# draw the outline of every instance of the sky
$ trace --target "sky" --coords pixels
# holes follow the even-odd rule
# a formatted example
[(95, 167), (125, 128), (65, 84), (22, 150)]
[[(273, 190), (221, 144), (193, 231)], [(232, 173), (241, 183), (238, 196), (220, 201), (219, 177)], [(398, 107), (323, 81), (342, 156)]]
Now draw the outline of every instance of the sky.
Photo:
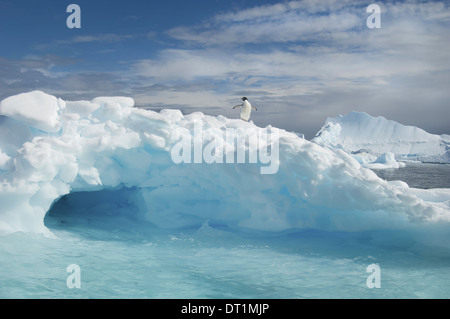
[[(252, 119), (257, 126), (271, 125), (304, 134), (309, 140), (317, 133), (328, 117), (360, 111), (394, 120), (403, 124), (416, 126), (436, 134), (450, 134), (450, 2), (444, 1), (303, 0), (299, 1), (229, 0), (133, 0), (123, 1), (85, 0), (57, 1), (44, 0), (0, 1), (0, 98), (37, 89), (67, 100), (89, 100), (98, 96), (131, 96), (137, 106), (151, 109), (176, 108), (188, 113), (199, 111), (208, 114), (239, 118), (239, 111), (231, 109), (245, 95), (259, 110), (252, 113)], [(72, 14), (66, 10), (71, 3), (80, 6), (81, 28), (67, 28), (67, 18)], [(380, 7), (380, 28), (369, 28), (367, 7), (374, 3)]]

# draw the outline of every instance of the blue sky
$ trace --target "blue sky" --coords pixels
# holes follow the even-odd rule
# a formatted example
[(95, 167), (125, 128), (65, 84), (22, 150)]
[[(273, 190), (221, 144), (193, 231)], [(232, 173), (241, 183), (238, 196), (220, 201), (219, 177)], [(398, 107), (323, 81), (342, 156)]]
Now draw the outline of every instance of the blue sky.
[[(38, 89), (65, 99), (89, 99), (104, 95), (124, 95), (133, 97), (138, 105), (157, 110), (163, 108), (179, 108), (186, 112), (201, 111), (207, 114), (239, 117), (236, 111), (231, 109), (244, 95), (259, 108), (251, 117), (257, 125), (264, 126), (269, 124), (305, 134), (311, 139), (327, 118), (357, 110), (423, 128), (433, 133), (450, 134), (450, 93), (448, 87), (450, 80), (450, 10), (448, 1), (408, 1), (382, 2), (354, 0), (248, 1), (207, 0), (123, 1), (75, 1), (0, 1), (0, 99), (10, 95)], [(72, 2), (81, 7), (81, 29), (70, 29), (66, 27), (67, 7)], [(376, 2), (381, 8), (381, 29), (368, 29), (366, 6)]]

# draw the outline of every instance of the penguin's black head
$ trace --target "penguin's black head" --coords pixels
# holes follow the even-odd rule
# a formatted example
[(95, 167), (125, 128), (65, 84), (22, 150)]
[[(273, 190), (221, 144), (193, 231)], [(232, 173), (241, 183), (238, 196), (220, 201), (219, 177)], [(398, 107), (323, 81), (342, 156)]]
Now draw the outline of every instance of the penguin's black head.
[(245, 101), (248, 99), (246, 97), (242, 97), (242, 100)]

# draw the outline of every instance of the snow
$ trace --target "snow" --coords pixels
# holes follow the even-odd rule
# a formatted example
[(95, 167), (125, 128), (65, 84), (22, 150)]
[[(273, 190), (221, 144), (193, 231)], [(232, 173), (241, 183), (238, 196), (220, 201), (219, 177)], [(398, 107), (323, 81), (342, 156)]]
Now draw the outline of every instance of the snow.
[(405, 167), (406, 165), (405, 163), (399, 162), (396, 161), (395, 156), (392, 152), (388, 152), (382, 154), (377, 157), (375, 161), (368, 163), (364, 163), (363, 166), (368, 168), (375, 169), (397, 169), (401, 167)]
[[(386, 119), (382, 117), (375, 117), (363, 112), (352, 112), (346, 115), (327, 119), (325, 124), (312, 141), (322, 146), (333, 149), (340, 149), (353, 154), (364, 164), (373, 163), (379, 165), (371, 165), (382, 169), (380, 159), (376, 162), (374, 161), (379, 155), (393, 153), (396, 160), (414, 160), (424, 162), (450, 163), (450, 136), (446, 135), (437, 135), (431, 134), (417, 127), (403, 125), (394, 121)], [(396, 165), (390, 157), (389, 163), (386, 163), (385, 168), (391, 168)]]
[(34, 91), (29, 93), (12, 96), (1, 101), (0, 106), (0, 114), (17, 120), (25, 123), (31, 126), (46, 132), (57, 132), (61, 127), (61, 123), (59, 117), (59, 112), (65, 105), (63, 101), (59, 100), (55, 97), (40, 91)]
[[(52, 206), (63, 196), (70, 193), (125, 189), (127, 195), (122, 204), (160, 228), (200, 227), (206, 222), (231, 228), (276, 232), (294, 229), (314, 229), (327, 231), (410, 228), (450, 222), (449, 193), (445, 191), (435, 193), (431, 190), (416, 191), (402, 184), (389, 183), (379, 178), (352, 156), (339, 149), (330, 149), (300, 138), (296, 134), (270, 127), (262, 128), (250, 122), (218, 116), (208, 116), (198, 112), (184, 116), (179, 110), (164, 110), (159, 113), (134, 107), (134, 101), (127, 97), (101, 97), (88, 101), (65, 101), (42, 92), (34, 91), (7, 98), (1, 102), (0, 134), (0, 232), (33, 232), (53, 236), (44, 223), (44, 218)], [(172, 151), (182, 139), (194, 147), (200, 145), (204, 155), (213, 142), (224, 141), (231, 131), (231, 140), (237, 140), (242, 132), (254, 132), (261, 135), (268, 131), (278, 133), (277, 139), (255, 144), (249, 140), (244, 146), (249, 158), (251, 154), (267, 155), (267, 147), (280, 157), (269, 164), (277, 165), (275, 174), (263, 174), (261, 169), (269, 166), (267, 161), (233, 163), (223, 161), (190, 163), (174, 161)], [(393, 148), (378, 158), (378, 163), (393, 165)], [(334, 142), (336, 130), (325, 130), (322, 135)], [(420, 136), (430, 137), (419, 130), (413, 130), (416, 134), (408, 147)], [(349, 135), (337, 134), (346, 149)], [(342, 122), (329, 125), (340, 129), (346, 133), (346, 125)], [(368, 146), (378, 146), (386, 139), (386, 134)], [(196, 132), (200, 124), (205, 138), (199, 139)]]

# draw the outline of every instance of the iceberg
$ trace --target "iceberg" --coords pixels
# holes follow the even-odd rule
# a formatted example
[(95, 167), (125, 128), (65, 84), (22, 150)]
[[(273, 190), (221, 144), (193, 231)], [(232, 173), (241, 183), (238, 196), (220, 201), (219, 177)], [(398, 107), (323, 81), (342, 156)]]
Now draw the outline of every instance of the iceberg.
[(362, 164), (364, 167), (374, 169), (397, 169), (401, 167), (405, 167), (407, 165), (406, 164), (402, 162), (398, 162), (395, 158), (395, 154), (391, 152), (387, 152), (380, 155), (372, 162), (366, 162)]
[[(385, 119), (383, 116), (375, 117), (363, 112), (351, 112), (349, 114), (327, 119), (325, 124), (312, 140), (314, 142), (322, 146), (332, 149), (340, 149), (354, 155), (354, 157), (364, 165), (368, 167), (373, 167), (382, 168), (382, 158), (377, 158), (383, 154), (391, 159), (384, 168), (395, 168), (396, 165), (392, 159), (390, 153), (394, 154), (395, 160), (428, 162), (437, 163), (450, 163), (450, 135), (439, 135), (431, 134), (417, 127), (403, 125), (397, 122)], [(365, 165), (367, 164), (378, 164), (376, 165)]]
[[(45, 215), (64, 195), (83, 192), (111, 191), (110, 195), (103, 193), (99, 200), (125, 206), (150, 223), (165, 229), (199, 227), (205, 223), (245, 230), (275, 232), (297, 229), (339, 230), (352, 231), (379, 229), (412, 228), (450, 222), (450, 190), (442, 189), (437, 196), (430, 190), (416, 191), (400, 183), (387, 183), (342, 150), (322, 147), (317, 142), (321, 138), (336, 142), (338, 137), (343, 149), (373, 146), (379, 151), (387, 135), (374, 139), (377, 143), (368, 145), (354, 138), (352, 146), (343, 121), (330, 121), (329, 127), (312, 142), (306, 140), (293, 133), (280, 129), (276, 140), (267, 140), (272, 152), (276, 144), (278, 149), (277, 170), (275, 174), (261, 174), (262, 162), (181, 162), (172, 160), (173, 148), (183, 140), (193, 144), (200, 143), (204, 151), (214, 141), (223, 140), (227, 132), (233, 132), (231, 140), (238, 139), (241, 131), (261, 133), (270, 128), (261, 128), (250, 122), (218, 116), (208, 116), (198, 112), (184, 115), (178, 110), (164, 110), (156, 112), (135, 107), (133, 99), (128, 97), (99, 97), (89, 101), (66, 101), (39, 91), (33, 91), (4, 99), (0, 105), (0, 233), (23, 232), (42, 233), (48, 236), (53, 235), (44, 222)], [(442, 151), (441, 139), (437, 136), (433, 145), (424, 148), (414, 143), (420, 135), (429, 142), (429, 135), (417, 129), (408, 148), (415, 154), (428, 154), (431, 148), (436, 150), (436, 154)], [(267, 146), (250, 140), (243, 144), (249, 158), (254, 153), (260, 154)], [(200, 123), (208, 138), (198, 139), (195, 132)], [(404, 153), (401, 148), (391, 147), (390, 151), (395, 154)], [(370, 121), (369, 116), (354, 114), (350, 117), (363, 117)], [(346, 135), (337, 134), (339, 126)], [(385, 161), (392, 161), (391, 155), (385, 157)], [(116, 198), (122, 189), (120, 200)], [(381, 123), (392, 123), (377, 119)]]

